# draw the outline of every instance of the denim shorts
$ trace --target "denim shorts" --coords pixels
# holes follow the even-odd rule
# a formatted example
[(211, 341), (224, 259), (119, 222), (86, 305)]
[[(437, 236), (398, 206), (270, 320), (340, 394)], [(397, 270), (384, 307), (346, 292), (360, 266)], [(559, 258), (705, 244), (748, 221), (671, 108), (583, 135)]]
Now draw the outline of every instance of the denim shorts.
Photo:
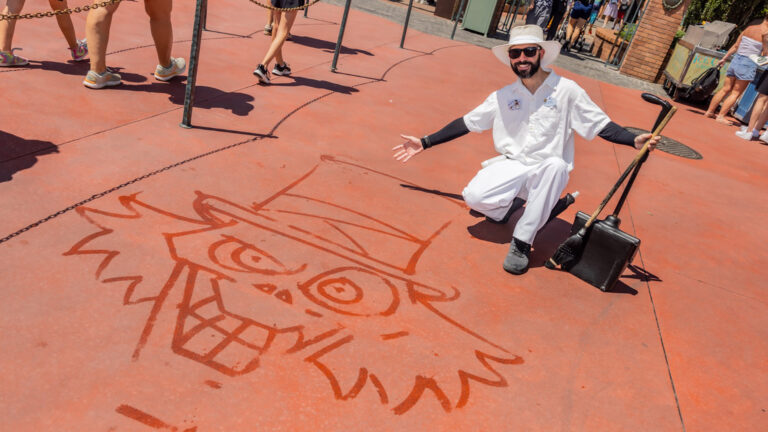
[(735, 54), (732, 59), (729, 67), (726, 72), (726, 77), (734, 77), (739, 80), (751, 81), (756, 77), (757, 64), (745, 56), (739, 54)]

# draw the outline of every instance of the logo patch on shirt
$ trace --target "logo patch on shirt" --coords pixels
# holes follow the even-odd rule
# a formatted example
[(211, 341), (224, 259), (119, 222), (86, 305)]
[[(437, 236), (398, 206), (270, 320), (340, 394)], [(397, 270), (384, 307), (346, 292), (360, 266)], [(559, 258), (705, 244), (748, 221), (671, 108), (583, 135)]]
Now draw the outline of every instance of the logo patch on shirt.
[(550, 95), (544, 100), (544, 106), (549, 107), (556, 108), (556, 101), (554, 97)]
[(521, 108), (521, 103), (519, 99), (514, 99), (508, 103), (508, 108), (513, 111), (522, 109)]

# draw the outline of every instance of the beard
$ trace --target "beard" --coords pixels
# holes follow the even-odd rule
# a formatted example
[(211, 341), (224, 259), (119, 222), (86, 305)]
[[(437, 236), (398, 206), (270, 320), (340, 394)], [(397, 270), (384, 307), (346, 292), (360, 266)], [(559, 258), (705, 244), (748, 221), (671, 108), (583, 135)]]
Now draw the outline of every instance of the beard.
[[(523, 78), (529, 78), (535, 74), (540, 68), (540, 63), (541, 59), (539, 57), (535, 63), (528, 61), (522, 61), (511, 65), (512, 70), (518, 77)], [(520, 71), (519, 67), (523, 65), (529, 65), (530, 67), (529, 69), (524, 71)]]

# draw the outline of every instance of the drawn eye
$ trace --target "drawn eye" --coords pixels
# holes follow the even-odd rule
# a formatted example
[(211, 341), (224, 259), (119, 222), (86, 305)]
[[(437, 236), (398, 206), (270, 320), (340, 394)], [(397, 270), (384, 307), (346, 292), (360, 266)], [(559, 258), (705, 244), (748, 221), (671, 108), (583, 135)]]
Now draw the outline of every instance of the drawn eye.
[(331, 270), (318, 275), (305, 283), (298, 285), (301, 292), (311, 301), (325, 308), (341, 314), (357, 316), (390, 315), (395, 311), (399, 304), (399, 297), (397, 289), (391, 282), (374, 272), (362, 268), (350, 267), (344, 267)]
[(250, 244), (229, 236), (222, 236), (223, 239), (212, 244), (209, 248), (208, 252), (210, 260), (223, 268), (234, 271), (248, 273), (256, 273), (266, 275), (284, 275), (295, 274), (305, 269), (305, 264), (296, 269), (289, 269), (281, 262), (276, 258), (268, 253)]

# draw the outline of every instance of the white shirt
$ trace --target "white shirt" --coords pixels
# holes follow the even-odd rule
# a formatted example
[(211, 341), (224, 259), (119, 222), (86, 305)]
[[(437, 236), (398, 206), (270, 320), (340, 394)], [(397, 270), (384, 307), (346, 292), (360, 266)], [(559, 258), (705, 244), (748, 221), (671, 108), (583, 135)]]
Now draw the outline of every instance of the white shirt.
[(569, 171), (573, 169), (574, 157), (574, 131), (586, 139), (591, 140), (610, 122), (610, 118), (591, 100), (584, 90), (573, 81), (550, 72), (549, 76), (533, 95), (519, 80), (493, 93), (479, 106), (464, 116), (464, 122), (470, 131), (479, 132), (493, 128), (493, 137), (495, 149), (506, 158), (517, 160), (526, 165), (533, 165), (552, 157), (559, 157), (569, 165)]

